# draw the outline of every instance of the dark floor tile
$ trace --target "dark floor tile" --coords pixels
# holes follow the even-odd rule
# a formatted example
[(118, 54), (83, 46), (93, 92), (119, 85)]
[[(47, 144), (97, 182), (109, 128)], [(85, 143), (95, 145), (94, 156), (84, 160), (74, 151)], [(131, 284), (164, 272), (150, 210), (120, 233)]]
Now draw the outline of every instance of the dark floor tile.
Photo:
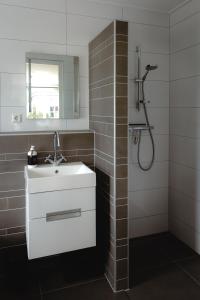
[(39, 300), (40, 298), (40, 292), (39, 283), (37, 278), (38, 277), (33, 275), (28, 269), (23, 266), (17, 265), (13, 263), (13, 267), (9, 266), (6, 272), (0, 278), (0, 299), (8, 300), (19, 300), (17, 299), (23, 300), (27, 299), (32, 300)]
[(31, 261), (28, 261), (26, 247), (20, 246), (21, 247), (16, 247), (4, 249), (0, 250), (0, 262), (2, 262), (0, 270), (0, 299), (7, 300), (41, 300), (40, 291), (38, 276), (38, 271), (32, 269)]
[(163, 249), (163, 240), (165, 240), (166, 234), (159, 234), (157, 235), (149, 236), (135, 239), (131, 240), (129, 244), (130, 254), (129, 260), (130, 264), (129, 276), (130, 276), (129, 280), (129, 284), (130, 288), (139, 284), (145, 281), (148, 276), (151, 276), (152, 271), (150, 270), (164, 266), (170, 264), (170, 260), (169, 257)]
[(157, 268), (141, 268), (137, 267), (139, 268), (134, 268), (132, 276), (132, 279), (131, 283), (130, 288), (132, 288), (136, 286), (140, 285), (154, 277), (154, 273), (159, 269)]
[(177, 262), (177, 263), (180, 267), (186, 271), (200, 283), (200, 257), (198, 256), (199, 257), (195, 257), (191, 259), (189, 259), (182, 261)]
[(89, 280), (102, 277), (104, 273), (104, 264), (102, 260), (103, 259), (99, 249), (95, 248), (91, 248), (87, 249), (39, 259), (32, 260), (28, 260), (26, 247), (16, 247), (14, 248), (9, 248), (0, 250), (0, 280), (5, 288), (2, 291), (6, 292), (7, 290), (16, 291), (16, 294), (19, 296), (18, 292), (25, 295), (29, 292), (31, 294), (37, 295), (39, 288), (44, 292), (66, 287), (75, 283), (82, 283)]
[(69, 253), (52, 258), (47, 258), (45, 264), (45, 260), (42, 260), (42, 265), (39, 261), (40, 274), (39, 279), (42, 292), (45, 292), (66, 287), (70, 286), (75, 283), (80, 283), (96, 278), (102, 277), (104, 273), (103, 263), (100, 258), (98, 261), (97, 253), (92, 249), (87, 249), (89, 250)]
[(149, 237), (138, 239), (132, 241), (133, 245), (132, 247), (133, 259), (133, 265), (135, 269), (140, 268), (153, 268), (162, 266), (170, 263), (170, 260), (168, 254), (164, 251), (163, 246), (163, 239), (162, 235), (157, 237)]
[(187, 258), (194, 256), (197, 256), (197, 254), (189, 247), (184, 243), (176, 238), (176, 237), (169, 233), (163, 239), (163, 246), (166, 254), (168, 255), (170, 259), (175, 261)]
[[(95, 278), (91, 273), (90, 277), (89, 274), (78, 273), (78, 270), (76, 275), (72, 274), (72, 276), (65, 272), (63, 272), (60, 270), (56, 271), (52, 271), (52, 272), (43, 276), (43, 278), (40, 278), (40, 286), (41, 290), (43, 293), (53, 291), (59, 289), (68, 287), (75, 284), (81, 284), (85, 282), (89, 281)], [(102, 276), (98, 276), (100, 277), (96, 277), (96, 279), (102, 278)]]
[(14, 247), (6, 248), (2, 250), (4, 252), (4, 256), (6, 260), (8, 263), (17, 262), (23, 263), (27, 264), (28, 262), (27, 251), (27, 247), (23, 245), (24, 246), (18, 246)]
[(73, 300), (94, 300), (92, 299), (99, 300), (128, 300), (127, 294), (123, 293), (113, 293), (113, 292), (110, 287), (105, 278), (101, 280), (95, 281), (82, 285), (69, 288), (50, 293), (43, 295), (43, 299), (46, 300), (64, 300), (68, 299)]
[(134, 239), (130, 241), (130, 287), (136, 286), (144, 282), (153, 275), (154, 269), (169, 265), (174, 261), (178, 262), (189, 257), (196, 257), (197, 255), (194, 251), (185, 244), (177, 239), (177, 238), (170, 233), (163, 233), (150, 236)]
[(5, 291), (4, 289), (4, 291), (0, 291), (0, 299), (7, 300), (41, 300), (41, 298), (40, 294), (32, 294), (21, 291), (9, 290)]
[(153, 271), (150, 277), (142, 284), (135, 287), (130, 291), (128, 293), (129, 298), (135, 300), (186, 300), (190, 299), (195, 300), (200, 299), (200, 287), (193, 282), (185, 273), (181, 271), (174, 265), (169, 266), (165, 267)]
[(0, 287), (0, 299), (8, 298), (9, 299), (15, 299), (15, 294), (18, 299), (25, 297), (26, 298), (31, 296), (37, 299), (37, 298), (40, 293), (38, 277), (38, 273), (32, 271), (30, 263), (27, 257), (26, 247), (16, 247), (14, 248), (10, 248), (0, 251), (0, 257), (3, 262), (0, 274), (1, 274)]

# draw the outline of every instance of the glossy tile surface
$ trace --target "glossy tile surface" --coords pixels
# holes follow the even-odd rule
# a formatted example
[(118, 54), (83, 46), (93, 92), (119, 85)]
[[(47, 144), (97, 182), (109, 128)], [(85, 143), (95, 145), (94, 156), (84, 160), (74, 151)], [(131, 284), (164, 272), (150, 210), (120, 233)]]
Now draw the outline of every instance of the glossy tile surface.
[[(134, 270), (134, 288), (125, 292), (114, 293), (103, 275), (104, 271), (102, 267), (103, 265), (100, 256), (101, 250), (99, 253), (93, 248), (61, 255), (54, 256), (32, 261), (27, 261), (26, 247), (17, 247), (8, 249), (0, 250), (0, 299), (11, 300), (25, 299), (36, 300), (64, 300), (68, 299), (73, 300), (140, 300), (186, 300), (190, 299), (195, 300), (199, 299), (200, 295), (200, 258), (194, 251), (178, 240), (172, 234), (166, 233), (138, 239), (131, 241), (132, 246), (130, 249), (133, 255), (130, 263)], [(123, 258), (118, 266), (118, 274), (126, 272)], [(125, 280), (117, 280), (117, 286), (119, 290), (127, 284)], [(124, 247), (122, 244), (117, 246)]]
[(186, 3), (170, 16), (171, 30), (171, 70), (170, 109), (170, 141), (171, 181), (170, 186), (172, 187), (170, 192), (169, 203), (170, 210), (169, 213), (169, 228), (176, 236), (189, 245), (200, 254), (199, 213), (199, 180), (200, 176), (199, 167), (199, 161), (200, 124), (199, 119), (200, 115), (199, 90), (199, 76), (200, 66), (199, 62), (200, 44), (200, 32), (199, 28), (200, 20), (200, 2), (195, 0)]
[(200, 287), (198, 281), (200, 282), (200, 273), (198, 269), (200, 265), (199, 257), (193, 250), (183, 243), (170, 233), (164, 233), (131, 240), (130, 245), (131, 260), (130, 264), (131, 280), (130, 284), (134, 287), (127, 293), (130, 299), (150, 300), (157, 299), (198, 299), (200, 292)]

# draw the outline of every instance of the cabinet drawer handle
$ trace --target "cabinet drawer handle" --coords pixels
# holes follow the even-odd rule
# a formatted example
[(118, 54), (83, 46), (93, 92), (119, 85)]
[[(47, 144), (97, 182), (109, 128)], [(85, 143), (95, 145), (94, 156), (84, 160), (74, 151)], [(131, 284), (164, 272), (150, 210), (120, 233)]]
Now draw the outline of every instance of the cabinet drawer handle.
[(81, 215), (81, 209), (76, 209), (72, 210), (62, 211), (57, 212), (49, 213), (46, 214), (46, 221), (48, 222), (52, 222), (54, 221), (67, 219), (72, 218), (80, 217)]

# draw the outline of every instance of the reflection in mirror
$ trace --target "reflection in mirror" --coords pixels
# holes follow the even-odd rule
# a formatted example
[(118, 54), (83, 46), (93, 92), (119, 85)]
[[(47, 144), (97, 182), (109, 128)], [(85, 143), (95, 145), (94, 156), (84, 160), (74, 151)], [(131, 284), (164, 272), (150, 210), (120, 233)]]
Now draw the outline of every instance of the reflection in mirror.
[(27, 119), (71, 119), (80, 117), (79, 116), (79, 64), (78, 57), (65, 56), (33, 53), (27, 53), (26, 58), (27, 105)]

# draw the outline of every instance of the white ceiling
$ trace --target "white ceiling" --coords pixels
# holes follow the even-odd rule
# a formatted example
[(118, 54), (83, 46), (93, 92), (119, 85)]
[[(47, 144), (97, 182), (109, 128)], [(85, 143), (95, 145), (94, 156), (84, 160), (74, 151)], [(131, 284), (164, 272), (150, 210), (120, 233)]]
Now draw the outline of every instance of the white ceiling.
[(166, 13), (172, 10), (177, 7), (177, 6), (182, 4), (187, 1), (187, 0), (92, 0), (90, 1), (109, 3), (113, 3), (121, 5), (130, 6), (136, 5), (137, 7), (144, 8), (151, 10), (155, 10), (164, 12)]

